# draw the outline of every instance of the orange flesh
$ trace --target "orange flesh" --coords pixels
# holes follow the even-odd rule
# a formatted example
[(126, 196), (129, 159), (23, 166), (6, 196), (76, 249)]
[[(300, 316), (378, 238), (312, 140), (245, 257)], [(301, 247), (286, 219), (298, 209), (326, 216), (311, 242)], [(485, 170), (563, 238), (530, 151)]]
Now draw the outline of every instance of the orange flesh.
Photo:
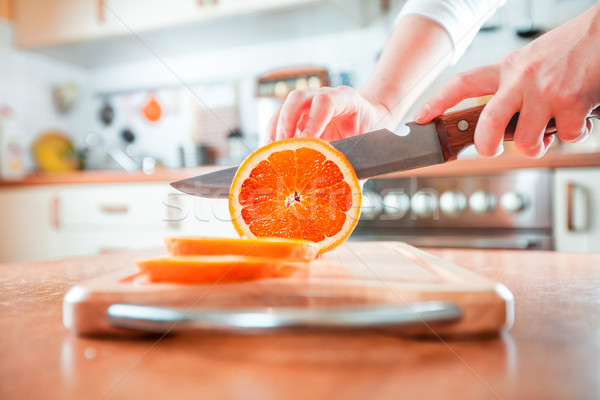
[(272, 236), (277, 237), (302, 239), (319, 242), (340, 232), (347, 217), (346, 212), (352, 207), (352, 191), (339, 167), (317, 150), (302, 147), (295, 150), (286, 150), (274, 152), (256, 166), (242, 185), (238, 200), (242, 208), (242, 218), (252, 233), (258, 237)]
[(170, 237), (165, 239), (167, 251), (173, 256), (202, 255), (234, 255), (286, 259), (292, 259), (304, 261), (308, 261), (316, 257), (319, 248), (310, 242), (299, 240), (273, 239), (243, 239), (221, 238), (197, 237)]
[(137, 265), (143, 274), (152, 282), (195, 283), (220, 283), (279, 277), (287, 277), (291, 275), (306, 272), (307, 267), (303, 267), (304, 263), (296, 264), (275, 259), (233, 256), (183, 256), (168, 258), (154, 258), (136, 261)]

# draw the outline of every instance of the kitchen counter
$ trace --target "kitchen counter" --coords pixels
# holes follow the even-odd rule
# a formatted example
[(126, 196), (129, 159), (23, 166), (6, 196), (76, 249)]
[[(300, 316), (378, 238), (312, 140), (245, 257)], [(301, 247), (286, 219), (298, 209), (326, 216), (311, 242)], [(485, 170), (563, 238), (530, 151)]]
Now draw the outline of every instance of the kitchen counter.
[[(600, 166), (600, 153), (563, 153), (554, 151), (549, 153), (540, 159), (530, 159), (513, 152), (508, 152), (497, 158), (485, 158), (479, 157), (459, 160), (454, 162), (385, 175), (387, 177), (411, 177), (465, 175), (482, 174), (513, 169), (540, 168), (562, 168)], [(194, 168), (164, 169), (158, 169), (153, 175), (146, 175), (142, 173), (131, 174), (120, 170), (101, 170), (79, 171), (56, 173), (33, 173), (20, 180), (0, 180), (0, 187), (60, 184), (103, 183), (152, 182), (174, 181), (218, 170), (229, 166), (203, 166)]]
[(311, 399), (324, 398), (363, 399), (434, 398), (453, 399), (574, 399), (595, 398), (600, 392), (600, 254), (569, 254), (541, 252), (428, 249), (433, 253), (505, 284), (515, 295), (516, 321), (511, 331), (498, 338), (479, 340), (411, 340), (378, 333), (343, 334), (309, 333), (246, 336), (228, 335), (179, 336), (155, 340), (100, 340), (77, 338), (62, 326), (62, 298), (71, 285), (128, 266), (135, 257), (159, 254), (164, 250), (118, 253), (45, 262), (0, 264), (0, 330), (0, 399), (24, 398), (69, 399), (92, 398), (114, 399), (131, 398), (204, 398)]
[(40, 172), (32, 173), (19, 180), (0, 180), (0, 187), (43, 185), (59, 185), (80, 184), (105, 183), (157, 182), (174, 181), (210, 172), (228, 167), (229, 166), (204, 166), (192, 168), (166, 169), (167, 168), (157, 169), (154, 174), (147, 175), (142, 172), (131, 174), (121, 170), (93, 170), (64, 172), (44, 173)]

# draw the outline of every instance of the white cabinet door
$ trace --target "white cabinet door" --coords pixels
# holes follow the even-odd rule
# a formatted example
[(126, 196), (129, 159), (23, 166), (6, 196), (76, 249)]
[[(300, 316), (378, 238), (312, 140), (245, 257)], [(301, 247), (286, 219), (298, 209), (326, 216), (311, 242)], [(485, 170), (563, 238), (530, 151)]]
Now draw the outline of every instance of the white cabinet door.
[(106, 251), (162, 247), (166, 236), (184, 235), (199, 236), (237, 237), (229, 216), (227, 200), (204, 199), (184, 194), (170, 187), (167, 182), (149, 183), (93, 184), (4, 188), (0, 190), (0, 262), (41, 260), (51, 258), (93, 254)]
[(1, 188), (0, 193), (0, 251), (0, 262), (25, 261), (44, 259), (57, 256), (59, 252), (54, 245), (58, 232), (56, 228), (56, 218), (54, 212), (55, 198), (56, 194), (52, 187), (29, 187), (27, 188)]
[(140, 183), (132, 184), (111, 184), (75, 185), (60, 189), (59, 205), (60, 229), (67, 231), (127, 231), (166, 230), (168, 226), (168, 209), (166, 205), (167, 198), (171, 190), (167, 184), (159, 183), (146, 184)]
[(556, 170), (554, 182), (554, 220), (553, 224), (555, 247), (558, 251), (573, 252), (593, 252), (600, 253), (600, 168), (567, 168)]

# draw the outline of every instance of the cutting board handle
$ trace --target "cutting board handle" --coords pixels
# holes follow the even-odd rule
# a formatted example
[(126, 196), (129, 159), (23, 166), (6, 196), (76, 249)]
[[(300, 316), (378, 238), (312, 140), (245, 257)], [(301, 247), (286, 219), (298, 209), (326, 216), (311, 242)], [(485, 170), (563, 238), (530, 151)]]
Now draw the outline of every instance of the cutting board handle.
[(128, 304), (112, 304), (106, 311), (107, 322), (112, 326), (160, 334), (178, 333), (188, 331), (217, 330), (251, 331), (260, 330), (310, 328), (345, 329), (404, 328), (422, 324), (457, 322), (462, 316), (461, 309), (453, 304), (437, 301), (407, 303), (403, 306), (393, 305), (383, 305), (320, 309), (305, 308), (253, 309), (224, 309), (202, 310)]
[[(459, 153), (466, 148), (474, 144), (474, 132), (480, 115), (485, 105), (481, 105), (438, 116), (434, 120), (438, 133), (445, 161), (456, 160)], [(509, 141), (513, 140), (518, 118), (520, 113), (516, 113), (512, 118), (506, 128), (504, 140)], [(551, 119), (548, 124), (545, 131), (545, 135), (552, 135), (557, 132), (555, 120)], [(587, 118), (600, 118), (600, 106), (590, 112)]]

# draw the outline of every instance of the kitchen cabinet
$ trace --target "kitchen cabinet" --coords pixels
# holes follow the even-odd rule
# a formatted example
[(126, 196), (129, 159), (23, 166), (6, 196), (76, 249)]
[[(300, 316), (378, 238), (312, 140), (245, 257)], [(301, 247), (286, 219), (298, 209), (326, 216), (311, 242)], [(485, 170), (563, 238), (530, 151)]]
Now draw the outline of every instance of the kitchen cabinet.
[(18, 46), (24, 48), (39, 48), (48, 46), (68, 44), (141, 32), (237, 15), (315, 3), (315, 0), (149, 0), (142, 2), (136, 0), (15, 0), (16, 40)]
[(60, 255), (53, 244), (57, 242), (57, 233), (52, 224), (50, 210), (55, 194), (54, 188), (47, 186), (42, 187), (10, 188), (0, 190), (0, 218), (1, 222), (0, 261), (34, 260), (46, 258), (52, 258)]
[(12, 0), (0, 0), (0, 19), (2, 18), (4, 19), (11, 20), (13, 19), (12, 10)]
[(555, 170), (554, 177), (554, 221), (553, 226), (556, 250), (572, 252), (600, 252), (600, 168), (560, 168)]
[(237, 236), (229, 219), (227, 201), (197, 198), (177, 192), (169, 187), (166, 181), (149, 183), (121, 183), (37, 186), (0, 189), (0, 217), (3, 222), (1, 226), (3, 239), (0, 243), (0, 262), (34, 260), (99, 253), (118, 250), (161, 247), (165, 236), (172, 235), (184, 235)]

